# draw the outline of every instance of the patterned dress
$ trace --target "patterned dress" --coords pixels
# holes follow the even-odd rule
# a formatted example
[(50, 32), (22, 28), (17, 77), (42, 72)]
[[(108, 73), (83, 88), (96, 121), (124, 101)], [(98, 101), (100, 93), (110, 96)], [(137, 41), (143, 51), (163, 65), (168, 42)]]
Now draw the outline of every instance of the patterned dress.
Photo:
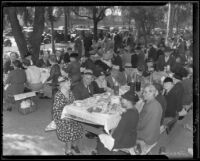
[(57, 128), (57, 136), (59, 140), (66, 143), (67, 142), (75, 141), (81, 139), (83, 134), (83, 129), (82, 125), (78, 122), (70, 119), (66, 120), (65, 119), (61, 119), (61, 114), (63, 109), (65, 105), (71, 104), (74, 100), (74, 97), (71, 91), (69, 93), (69, 98), (67, 98), (63, 95), (61, 91), (59, 91), (55, 94), (55, 98), (53, 106), (53, 118), (56, 124)]

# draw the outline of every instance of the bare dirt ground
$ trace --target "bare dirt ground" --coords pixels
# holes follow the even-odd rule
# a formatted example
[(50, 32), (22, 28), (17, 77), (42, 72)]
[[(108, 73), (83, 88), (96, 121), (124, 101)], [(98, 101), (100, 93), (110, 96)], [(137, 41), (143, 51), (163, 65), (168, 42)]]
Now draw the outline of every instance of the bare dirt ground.
[[(64, 143), (58, 140), (55, 131), (45, 132), (45, 128), (51, 121), (51, 111), (52, 107), (51, 100), (47, 99), (41, 99), (37, 98), (38, 108), (35, 112), (25, 115), (20, 114), (16, 108), (10, 112), (6, 111), (3, 111), (3, 155), (64, 155)], [(190, 131), (184, 128), (184, 124), (188, 123), (188, 124), (192, 125), (192, 112), (183, 120), (178, 122), (173, 129), (169, 135), (163, 134), (161, 136), (156, 147), (151, 150), (150, 155), (153, 154), (157, 155), (160, 147), (165, 145), (166, 149), (167, 155), (172, 158), (177, 157), (191, 157), (187, 151), (187, 149), (193, 147), (193, 133)], [(90, 155), (92, 150), (96, 148), (96, 139), (88, 139), (84, 137), (79, 143), (79, 147), (81, 151), (81, 155)]]

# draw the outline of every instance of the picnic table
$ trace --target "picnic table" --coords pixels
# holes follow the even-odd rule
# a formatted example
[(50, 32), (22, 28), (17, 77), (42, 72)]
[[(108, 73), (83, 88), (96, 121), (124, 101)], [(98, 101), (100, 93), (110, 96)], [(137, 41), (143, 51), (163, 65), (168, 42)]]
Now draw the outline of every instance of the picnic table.
[[(97, 94), (92, 97), (79, 101), (75, 101), (73, 104), (65, 106), (62, 112), (61, 118), (64, 119), (68, 119), (68, 118), (76, 120), (87, 124), (96, 125), (103, 127), (106, 133), (109, 134), (109, 131), (117, 127), (118, 124), (121, 118), (121, 115), (124, 110), (121, 106), (120, 101), (120, 95), (124, 94), (125, 92), (129, 90), (130, 86), (122, 86), (119, 91), (119, 96), (114, 96), (113, 93), (108, 92), (106, 93), (101, 94)], [(108, 106), (116, 104), (118, 105), (118, 109), (116, 110), (108, 110), (111, 108)], [(96, 108), (101, 108), (100, 112), (98, 111), (89, 111), (93, 106), (94, 110)], [(139, 103), (140, 103), (141, 106), (141, 100)]]

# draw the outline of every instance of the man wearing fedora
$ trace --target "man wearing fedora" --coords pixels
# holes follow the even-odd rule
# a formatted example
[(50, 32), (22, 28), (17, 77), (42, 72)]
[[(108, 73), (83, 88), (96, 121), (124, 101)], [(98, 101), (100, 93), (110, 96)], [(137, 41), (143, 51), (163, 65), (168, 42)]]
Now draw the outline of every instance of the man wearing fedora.
[(161, 55), (158, 59), (157, 63), (156, 64), (156, 70), (160, 71), (164, 71), (164, 68), (168, 66), (170, 66), (170, 69), (172, 69), (175, 63), (175, 58), (171, 55), (172, 51), (173, 50), (169, 47), (166, 47), (164, 53), (164, 55)]

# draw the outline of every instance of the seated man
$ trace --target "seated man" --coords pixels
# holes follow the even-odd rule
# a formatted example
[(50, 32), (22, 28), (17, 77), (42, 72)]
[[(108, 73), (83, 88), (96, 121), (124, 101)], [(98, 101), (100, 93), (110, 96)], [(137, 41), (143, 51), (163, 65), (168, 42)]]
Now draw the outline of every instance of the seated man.
[(112, 134), (112, 136), (115, 140), (114, 145), (112, 151), (107, 150), (109, 149), (104, 148), (104, 146), (99, 140), (97, 144), (97, 151), (98, 155), (124, 155), (125, 153), (120, 151), (120, 149), (126, 149), (134, 147), (136, 145), (137, 133), (137, 127), (139, 119), (139, 114), (136, 108), (135, 109), (135, 105), (138, 100), (138, 98), (133, 92), (129, 91), (122, 95), (122, 97), (121, 102), (122, 106), (125, 110), (125, 112), (121, 115), (121, 119), (118, 125), (114, 130)]
[(99, 76), (95, 79), (96, 80), (92, 82), (94, 89), (94, 94), (103, 93), (109, 90), (111, 90), (107, 85), (106, 77), (104, 72), (101, 72), (97, 75)]
[(126, 82), (126, 78), (125, 74), (119, 71), (119, 66), (117, 66), (113, 65), (111, 72), (111, 74), (106, 78), (108, 83), (108, 87), (111, 87), (109, 88), (114, 89), (114, 86), (116, 82), (120, 85), (122, 86), (126, 84), (127, 80)]
[(138, 125), (138, 140), (140, 140), (144, 142), (145, 144), (150, 145), (154, 144), (158, 140), (160, 133), (160, 124), (162, 116), (162, 108), (160, 103), (155, 99), (156, 95), (156, 90), (155, 86), (151, 85), (147, 85), (144, 89), (144, 91), (143, 96), (145, 101), (146, 101), (140, 114), (140, 119)]
[(91, 84), (93, 80), (93, 76), (92, 72), (87, 71), (83, 74), (82, 79), (82, 80), (73, 84), (72, 83), (71, 89), (75, 98), (75, 100), (82, 100), (90, 97), (93, 96), (94, 92), (94, 89), (92, 85)]
[(162, 94), (163, 89), (162, 85), (158, 83), (154, 83), (154, 87), (155, 86), (157, 90), (157, 94), (156, 99), (161, 105), (163, 110), (161, 122), (161, 126), (163, 124), (165, 111), (167, 106), (167, 103), (165, 98)]
[(164, 95), (166, 99), (167, 103), (167, 107), (165, 113), (165, 117), (173, 117), (173, 118), (177, 116), (177, 113), (181, 111), (182, 109), (182, 100), (184, 92), (184, 89), (182, 84), (180, 80), (181, 78), (176, 74), (175, 74), (173, 79), (169, 77), (165, 78), (164, 83), (164, 88), (165, 92)]
[(40, 90), (43, 86), (42, 82), (41, 81), (41, 72), (39, 68), (34, 65), (31, 65), (31, 64), (30, 60), (26, 59), (23, 60), (23, 66), (27, 69), (25, 70), (27, 79), (27, 84), (28, 88), (29, 88), (34, 91), (36, 91)]

